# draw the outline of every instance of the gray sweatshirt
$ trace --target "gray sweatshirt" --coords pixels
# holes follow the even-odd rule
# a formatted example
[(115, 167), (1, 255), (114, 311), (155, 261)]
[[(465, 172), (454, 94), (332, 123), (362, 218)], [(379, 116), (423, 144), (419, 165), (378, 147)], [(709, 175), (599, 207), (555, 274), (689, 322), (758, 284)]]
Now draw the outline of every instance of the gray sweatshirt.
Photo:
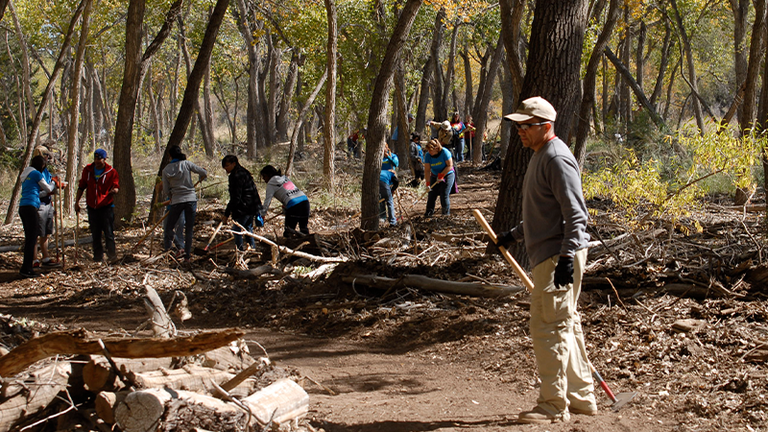
[(200, 182), (208, 176), (206, 170), (186, 160), (181, 160), (169, 164), (162, 170), (162, 177), (164, 197), (171, 200), (171, 205), (187, 202), (193, 202), (197, 200), (195, 189), (191, 174), (193, 172), (198, 174)]
[(576, 251), (587, 247), (589, 236), (586, 232), (588, 217), (587, 209), (583, 196), (579, 167), (575, 158), (563, 141), (556, 137), (544, 145), (530, 160), (523, 183), (523, 220), (513, 231), (513, 236), (519, 241), (524, 239), (530, 263), (534, 267), (553, 255), (573, 256)]

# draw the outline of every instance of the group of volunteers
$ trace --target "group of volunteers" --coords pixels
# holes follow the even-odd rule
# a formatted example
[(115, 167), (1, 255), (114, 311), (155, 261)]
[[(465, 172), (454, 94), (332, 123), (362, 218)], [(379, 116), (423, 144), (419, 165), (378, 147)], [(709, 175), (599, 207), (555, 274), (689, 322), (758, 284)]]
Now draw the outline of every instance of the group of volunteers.
[[(263, 226), (266, 215), (273, 198), (283, 204), (285, 219), (284, 237), (309, 235), (308, 222), (310, 214), (310, 205), (307, 197), (291, 180), (272, 165), (265, 166), (260, 172), (261, 179), (267, 184), (263, 206), (252, 174), (239, 163), (236, 155), (227, 155), (222, 160), (222, 168), (227, 172), (230, 200), (225, 210), (225, 221), (232, 217), (235, 243), (239, 250), (244, 250), (243, 237), (247, 235), (250, 246), (255, 247), (255, 240), (247, 234), (252, 233), (254, 226)], [(35, 266), (59, 266), (59, 262), (48, 254), (48, 238), (54, 231), (55, 211), (51, 198), (68, 185), (56, 176), (52, 176), (47, 168), (52, 156), (46, 147), (40, 146), (35, 149), (30, 165), (21, 172), (21, 198), (19, 204), (19, 214), (25, 234), (23, 262), (19, 274), (26, 279), (36, 277)], [(197, 207), (196, 185), (208, 177), (205, 169), (189, 161), (178, 145), (168, 148), (170, 162), (163, 168), (158, 189), (168, 213), (164, 224), (163, 245), (165, 251), (177, 250), (176, 256), (186, 262), (191, 259), (193, 232)], [(92, 241), (93, 262), (102, 262), (105, 250), (109, 263), (117, 260), (114, 230), (114, 197), (120, 189), (118, 172), (106, 162), (107, 152), (102, 148), (93, 152), (93, 162), (84, 167), (78, 185), (74, 206), (75, 213), (81, 212), (80, 202), (84, 194)], [(43, 260), (36, 260), (38, 240)], [(199, 175), (197, 184), (192, 179), (193, 173)]]
[[(586, 260), (589, 236), (586, 231), (588, 214), (582, 190), (579, 166), (569, 148), (555, 133), (556, 110), (548, 101), (540, 97), (525, 99), (515, 112), (503, 118), (514, 123), (523, 146), (533, 151), (522, 185), (522, 221), (510, 231), (500, 233), (495, 244), (505, 248), (513, 242), (524, 242), (532, 271), (533, 281), (530, 306), (530, 332), (541, 382), (537, 404), (533, 409), (520, 413), (518, 421), (522, 423), (543, 423), (569, 421), (571, 414), (596, 415), (597, 409), (591, 365), (588, 360), (580, 316), (577, 307)], [(308, 234), (309, 202), (306, 195), (286, 176), (273, 166), (267, 164), (259, 173), (267, 186), (263, 206), (252, 174), (239, 163), (235, 155), (227, 155), (220, 163), (228, 174), (230, 199), (224, 217), (233, 219), (236, 247), (242, 250), (245, 236), (256, 226), (264, 225), (267, 210), (273, 198), (284, 205), (285, 225), (283, 236)], [(24, 261), (20, 272), (23, 277), (34, 277), (34, 261), (38, 237), (44, 265), (57, 264), (48, 254), (46, 239), (53, 229), (53, 210), (49, 208), (51, 196), (67, 186), (46, 170), (49, 154), (42, 148), (36, 151), (29, 167), (22, 172), (22, 197), (19, 210), (25, 233)], [(84, 168), (78, 186), (75, 210), (80, 211), (79, 202), (84, 192), (93, 242), (93, 259), (100, 262), (103, 257), (102, 235), (109, 259), (115, 258), (113, 199), (119, 190), (119, 174), (106, 162), (107, 152), (100, 148), (93, 153), (93, 162)], [(179, 218), (184, 218), (183, 259), (189, 259), (196, 208), (195, 183), (191, 180), (194, 172), (201, 182), (208, 175), (204, 169), (188, 161), (180, 148), (172, 146), (169, 150), (170, 162), (162, 171), (163, 194), (169, 211), (164, 238), (164, 248), (170, 251)], [(426, 215), (433, 215), (436, 199), (440, 197), (443, 214), (450, 214), (450, 195), (456, 184), (454, 155), (446, 146), (453, 142), (445, 139), (454, 127), (451, 122), (429, 123), (439, 128), (442, 135), (427, 142), (422, 151), (418, 134), (411, 134), (409, 157), (414, 167), (423, 166), (424, 171), (414, 170), (415, 179), (425, 178), (429, 192)], [(396, 224), (392, 193), (398, 183), (395, 172), (399, 164), (398, 157), (385, 144), (380, 179), (383, 215), (390, 224)], [(462, 148), (454, 148), (456, 160), (463, 160)], [(253, 246), (255, 241), (250, 236), (247, 241)]]

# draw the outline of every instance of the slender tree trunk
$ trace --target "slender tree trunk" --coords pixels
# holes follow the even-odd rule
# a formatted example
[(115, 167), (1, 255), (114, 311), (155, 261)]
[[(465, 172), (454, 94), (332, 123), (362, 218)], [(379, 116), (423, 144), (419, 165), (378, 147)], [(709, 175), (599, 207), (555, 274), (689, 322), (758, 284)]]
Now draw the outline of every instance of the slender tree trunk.
[(692, 100), (692, 104), (697, 123), (701, 134), (704, 134), (704, 124), (702, 108), (699, 98), (698, 85), (697, 83), (698, 79), (696, 73), (693, 55), (693, 52), (689, 38), (683, 23), (681, 15), (677, 4), (677, 0), (669, 0), (673, 9), (680, 36), (682, 40), (686, 59), (686, 63), (688, 71), (688, 84), (694, 94), (694, 98)]
[[(766, 25), (766, 0), (755, 0), (755, 21), (753, 25), (748, 65), (741, 114), (739, 118), (740, 124), (740, 131), (742, 134), (752, 129), (756, 111), (756, 104), (757, 88), (760, 65), (764, 55), (764, 43), (763, 36)], [(768, 84), (764, 82), (763, 85)]]
[(205, 119), (205, 136), (207, 136), (206, 141), (204, 139), (206, 156), (210, 158), (213, 158), (215, 154), (216, 144), (214, 134), (214, 120), (210, 86), (210, 64), (206, 71), (203, 83), (203, 116)]
[[(80, 38), (77, 49), (74, 70), (72, 76), (72, 87), (70, 93), (70, 121), (68, 133), (67, 152), (66, 180), (69, 184), (75, 186), (78, 174), (77, 169), (79, 165), (80, 144), (77, 139), (78, 135), (79, 117), (81, 101), (81, 86), (83, 74), (83, 66), (88, 37), (91, 10), (93, 1), (87, 0), (85, 6), (82, 20)], [(75, 194), (75, 187), (69, 187), (65, 195), (64, 206), (67, 214), (71, 214), (73, 210)]]
[[(550, 101), (558, 113), (555, 129), (558, 136), (565, 137), (569, 136), (575, 114), (580, 100), (580, 62), (584, 35), (588, 20), (588, 0), (576, 0), (565, 2), (558, 0), (537, 0), (531, 32), (530, 48), (522, 92), (519, 96), (521, 100), (538, 95)], [(515, 135), (510, 145), (504, 167), (493, 224), (494, 232), (501, 232), (509, 229), (520, 221), (522, 216), (522, 184), (532, 152), (522, 146), (519, 136)], [(527, 256), (522, 245), (518, 244), (512, 247), (510, 252), (517, 257), (519, 262), (527, 262)], [(510, 17), (502, 16), (502, 21)]]
[(446, 17), (445, 9), (441, 8), (436, 17), (433, 40), (430, 49), (430, 55), (432, 59), (434, 67), (432, 72), (434, 77), (433, 96), (433, 114), (435, 120), (445, 120), (448, 116), (448, 109), (446, 105), (446, 101), (443, 95), (443, 89), (445, 85), (443, 78), (440, 53), (442, 45), (443, 33), (445, 29), (443, 22)]
[(232, 12), (235, 16), (235, 20), (237, 23), (238, 29), (243, 37), (248, 54), (249, 65), (248, 70), (248, 92), (246, 120), (247, 157), (252, 158), (256, 156), (256, 152), (259, 144), (264, 145), (264, 140), (260, 139), (258, 123), (258, 106), (259, 102), (258, 93), (258, 79), (260, 67), (260, 60), (258, 54), (259, 45), (258, 40), (254, 39), (253, 35), (257, 30), (261, 30), (261, 22), (257, 21), (252, 24), (247, 17), (249, 13), (244, 0), (235, 0), (238, 8), (233, 8)]
[(482, 97), (476, 107), (477, 111), (473, 117), (476, 129), (475, 140), (472, 152), (473, 163), (478, 164), (482, 163), (482, 144), (488, 121), (488, 108), (490, 104), (494, 82), (503, 55), (504, 49), (503, 41), (500, 35), (491, 59), (490, 64), (485, 74), (484, 87), (482, 91)]
[(269, 73), (269, 89), (267, 103), (267, 112), (266, 132), (270, 143), (275, 143), (277, 140), (277, 131), (276, 127), (277, 111), (278, 79), (278, 68), (280, 61), (281, 53), (279, 48), (275, 44), (272, 36), (267, 38), (267, 43), (269, 63), (268, 69)]
[[(56, 62), (36, 113), (36, 115), (26, 136), (26, 148), (22, 159), (21, 168), (17, 177), (8, 207), (5, 224), (10, 224), (16, 214), (21, 190), (21, 181), (20, 177), (21, 171), (29, 165), (32, 159), (33, 149), (39, 130), (43, 114), (52, 97), (53, 87), (61, 72), (64, 65), (64, 57), (70, 46), (75, 27), (75, 23), (79, 20), (83, 12), (85, 0), (82, 0), (75, 11), (71, 20), (66, 34), (62, 44), (62, 48)], [(26, 119), (21, 118), (18, 120), (26, 123)], [(20, 107), (23, 106), (20, 102)]]
[[(446, 70), (446, 74), (442, 97), (444, 106), (448, 107), (448, 99), (454, 87), (453, 85), (455, 77), (455, 70), (458, 36), (458, 31), (460, 27), (460, 24), (457, 20), (454, 24), (454, 28), (451, 34), (451, 40), (447, 66)], [(455, 94), (450, 107), (450, 112), (446, 112), (446, 119), (450, 119), (451, 112), (458, 111), (458, 106), (456, 105)]]
[(288, 128), (288, 120), (293, 97), (297, 82), (300, 54), (293, 50), (292, 57), (288, 72), (283, 88), (283, 96), (280, 105), (280, 109), (278, 113), (276, 122), (277, 132), (277, 139), (280, 141), (286, 141), (289, 139), (287, 134)]
[(469, 52), (468, 42), (465, 42), (465, 45), (460, 55), (461, 55), (464, 64), (465, 80), (465, 101), (464, 112), (465, 114), (474, 113), (475, 104), (473, 102), (473, 81), (472, 70)]
[(422, 4), (422, 0), (407, 0), (393, 30), (379, 71), (375, 81), (373, 95), (368, 117), (368, 133), (366, 137), (366, 152), (364, 166), (361, 199), (361, 228), (367, 230), (378, 230), (378, 181), (382, 161), (384, 145), (386, 138), (385, 133), (386, 111), (389, 93), (398, 58), (407, 38), (416, 15)]
[(615, 25), (618, 19), (621, 5), (621, 0), (611, 0), (604, 25), (593, 49), (584, 74), (583, 85), (583, 96), (580, 105), (579, 110), (575, 144), (573, 150), (574, 155), (580, 166), (582, 166), (586, 156), (586, 141), (590, 133), (591, 117), (592, 110), (595, 103), (596, 81), (598, 69), (606, 46), (611, 37)]
[[(170, 162), (169, 147), (180, 146), (182, 142), (194, 113), (195, 102), (199, 97), (200, 85), (210, 64), (210, 60), (218, 32), (227, 10), (229, 0), (217, 0), (208, 22), (195, 63), (189, 76), (177, 119), (172, 130), (156, 175), (161, 177), (163, 168)], [(154, 214), (154, 203), (157, 202), (156, 189), (153, 194), (150, 216), (149, 220), (153, 220)]]
[(657, 104), (662, 94), (663, 90), (664, 78), (669, 62), (669, 53), (671, 45), (671, 29), (668, 21), (664, 19), (665, 30), (665, 34), (663, 43), (660, 54), (659, 69), (653, 92), (650, 99), (650, 103), (658, 110)]
[(644, 76), (644, 54), (645, 42), (647, 34), (647, 28), (645, 22), (641, 21), (640, 24), (640, 29), (638, 30), (637, 41), (636, 54), (635, 58), (636, 66), (636, 79), (638, 84), (640, 88), (643, 88)]
[[(195, 110), (197, 114), (197, 122), (199, 126), (205, 152), (208, 157), (213, 157), (213, 152), (212, 131), (209, 124), (204, 105), (201, 105), (199, 98), (194, 101)], [(192, 62), (186, 42), (187, 38), (183, 19), (179, 17), (180, 44), (182, 51), (188, 75), (191, 74), (192, 68)], [(190, 128), (190, 133), (194, 134), (194, 128)], [(206, 76), (210, 73), (206, 70), (204, 74)], [(206, 81), (205, 76), (202, 81)]]
[[(511, 75), (510, 71), (506, 64), (499, 69), (499, 78), (502, 95), (502, 114), (508, 114), (514, 111), (515, 102)], [(509, 143), (512, 140), (513, 128), (512, 122), (506, 121), (501, 121), (499, 137), (500, 141), (499, 155), (503, 159), (505, 159)], [(482, 141), (482, 137), (477, 137), (476, 133), (476, 140)]]
[[(432, 77), (434, 67), (432, 58), (430, 55), (422, 71), (422, 77), (420, 85), (419, 97), (416, 111), (415, 124), (415, 129), (421, 136), (424, 132), (426, 123), (426, 113), (430, 98), (430, 88), (433, 80)], [(427, 137), (423, 135), (422, 139), (426, 139)]]
[[(729, 0), (733, 14), (734, 62), (735, 86), (739, 86), (746, 81), (748, 63), (747, 54), (748, 50), (746, 44), (747, 29), (750, 5), (750, 0)], [(742, 118), (742, 106), (737, 107), (737, 116), (740, 122)]]
[(327, 70), (326, 97), (324, 132), (325, 145), (324, 146), (324, 155), (323, 172), (325, 187), (330, 191), (334, 191), (335, 151), (335, 122), (337, 70), (338, 33), (337, 20), (337, 13), (335, 0), (325, 0), (325, 4), (328, 24), (327, 35)]
[(304, 147), (299, 145), (302, 140), (303, 140), (302, 133), (305, 129), (304, 120), (310, 107), (311, 107), (326, 81), (328, 72), (327, 68), (326, 70), (313, 91), (308, 97), (300, 109), (297, 120), (291, 138), (289, 148), (289, 154), (286, 163), (285, 170), (285, 174), (289, 176), (292, 172), (294, 159), (298, 147)]
[[(520, 27), (525, 4), (524, 0), (500, 0), (499, 4), (500, 8), (501, 20), (501, 32), (506, 52), (507, 65), (511, 80), (512, 88), (512, 99), (517, 103), (518, 98), (522, 90), (523, 76), (523, 70), (519, 46)], [(505, 142), (503, 146), (508, 145)]]

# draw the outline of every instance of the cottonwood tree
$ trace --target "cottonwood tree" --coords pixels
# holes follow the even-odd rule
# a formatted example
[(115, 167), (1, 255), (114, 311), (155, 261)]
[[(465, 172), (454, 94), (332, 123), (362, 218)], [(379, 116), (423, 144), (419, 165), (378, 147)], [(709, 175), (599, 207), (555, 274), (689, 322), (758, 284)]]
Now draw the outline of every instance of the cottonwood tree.
[[(539, 95), (551, 102), (559, 114), (554, 128), (557, 135), (567, 139), (571, 131), (573, 118), (580, 100), (580, 67), (584, 36), (588, 18), (588, 8), (589, 4), (587, 0), (537, 0), (531, 31), (530, 48), (520, 100)], [(503, 166), (503, 171), (495, 213), (492, 226), (496, 232), (508, 230), (520, 221), (522, 216), (522, 184), (532, 152), (523, 146), (518, 134), (513, 134)], [(518, 244), (511, 247), (513, 255), (521, 262), (527, 263), (527, 255), (522, 244)], [(526, 221), (526, 223), (536, 223), (536, 221)]]

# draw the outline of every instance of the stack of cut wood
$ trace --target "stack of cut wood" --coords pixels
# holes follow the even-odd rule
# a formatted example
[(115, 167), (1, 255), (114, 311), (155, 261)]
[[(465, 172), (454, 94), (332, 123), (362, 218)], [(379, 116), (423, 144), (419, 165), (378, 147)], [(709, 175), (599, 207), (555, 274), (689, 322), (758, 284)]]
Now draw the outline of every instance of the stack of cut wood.
[(286, 428), (298, 427), (298, 422), (308, 411), (308, 395), (299, 384), (288, 378), (288, 373), (274, 367), (267, 357), (254, 359), (242, 349), (242, 331), (230, 329), (225, 331), (200, 333), (191, 336), (167, 338), (96, 339), (81, 331), (52, 333), (32, 339), (12, 350), (0, 358), (0, 432), (51, 421), (56, 430), (71, 429), (74, 424), (91, 423), (92, 429), (132, 431), (199, 430), (224, 431), (240, 431), (252, 428), (265, 429), (272, 424)]

